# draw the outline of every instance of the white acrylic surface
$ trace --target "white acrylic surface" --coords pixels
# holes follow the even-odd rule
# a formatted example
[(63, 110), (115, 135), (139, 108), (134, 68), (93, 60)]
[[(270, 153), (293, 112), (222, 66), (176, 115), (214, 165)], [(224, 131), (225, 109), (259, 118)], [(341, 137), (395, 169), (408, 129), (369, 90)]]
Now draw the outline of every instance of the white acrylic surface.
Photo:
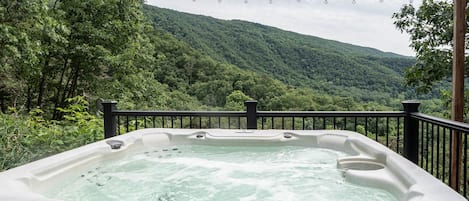
[(117, 150), (112, 150), (105, 140), (88, 145), (34, 162), (0, 173), (0, 200), (52, 200), (42, 194), (77, 174), (86, 170), (98, 163), (125, 157), (127, 154), (153, 147), (158, 147), (191, 144), (226, 146), (300, 146), (331, 149), (347, 153), (349, 155), (337, 158), (337, 167), (343, 169), (345, 181), (355, 184), (385, 189), (390, 192), (400, 201), (439, 201), (448, 200), (457, 201), (466, 199), (438, 180), (414, 164), (380, 144), (357, 133), (347, 131), (327, 130), (304, 131), (266, 130), (245, 131), (240, 130), (206, 129), (201, 130), (191, 129), (143, 129), (112, 138), (124, 142), (124, 146)]

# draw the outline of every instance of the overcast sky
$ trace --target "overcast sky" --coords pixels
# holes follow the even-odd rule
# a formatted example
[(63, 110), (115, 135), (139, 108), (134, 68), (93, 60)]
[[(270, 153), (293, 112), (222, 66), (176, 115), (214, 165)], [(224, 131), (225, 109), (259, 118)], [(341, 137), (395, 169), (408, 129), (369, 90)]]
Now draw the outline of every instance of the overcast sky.
[(287, 30), (353, 44), (363, 46), (371, 47), (388, 52), (393, 52), (404, 55), (414, 56), (413, 50), (408, 47), (409, 43), (409, 36), (398, 31), (393, 24), (392, 13), (399, 11), (400, 7), (404, 4), (412, 3), (416, 5), (420, 4), (420, 0), (388, 0), (350, 0), (273, 0), (269, 3), (270, 0), (147, 0), (146, 3), (160, 7), (167, 8), (190, 13), (206, 15), (222, 19), (238, 19), (255, 22)]

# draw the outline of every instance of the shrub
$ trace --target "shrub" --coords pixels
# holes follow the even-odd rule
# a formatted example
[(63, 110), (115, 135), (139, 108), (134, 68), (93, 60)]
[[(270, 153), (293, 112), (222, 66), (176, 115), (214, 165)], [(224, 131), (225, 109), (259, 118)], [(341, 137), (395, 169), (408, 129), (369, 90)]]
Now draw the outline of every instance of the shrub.
[(0, 114), (0, 170), (4, 170), (45, 157), (71, 149), (90, 143), (94, 142), (103, 138), (103, 121), (88, 112), (88, 103), (81, 97), (76, 97), (67, 100), (69, 106), (65, 108), (61, 108), (58, 110), (64, 114), (64, 120), (61, 121), (47, 120), (42, 117), (42, 111), (38, 109), (33, 110), (27, 115), (20, 115), (16, 113), (10, 114)]

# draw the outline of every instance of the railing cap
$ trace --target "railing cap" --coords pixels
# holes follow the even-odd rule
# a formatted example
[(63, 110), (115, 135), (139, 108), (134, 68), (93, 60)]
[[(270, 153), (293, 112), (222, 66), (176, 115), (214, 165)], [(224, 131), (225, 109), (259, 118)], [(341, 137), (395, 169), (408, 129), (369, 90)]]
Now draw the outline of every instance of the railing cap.
[(417, 100), (406, 100), (401, 102), (403, 103), (401, 104), (419, 104), (421, 103)]
[(117, 101), (109, 100), (104, 100), (100, 103), (105, 104), (117, 104), (118, 102)]
[(248, 100), (246, 101), (245, 102), (245, 106), (257, 106), (257, 102), (258, 104), (257, 100)]
[(408, 113), (417, 112), (418, 112), (418, 108), (420, 104), (420, 102), (416, 100), (405, 100), (407, 101), (402, 101), (402, 104), (404, 108), (404, 111)]

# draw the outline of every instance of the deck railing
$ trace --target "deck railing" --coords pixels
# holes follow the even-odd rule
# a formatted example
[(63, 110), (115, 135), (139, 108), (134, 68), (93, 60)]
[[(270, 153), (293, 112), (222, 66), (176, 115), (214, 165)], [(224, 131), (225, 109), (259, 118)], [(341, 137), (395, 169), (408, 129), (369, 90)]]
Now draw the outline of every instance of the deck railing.
[(118, 110), (114, 101), (103, 102), (105, 134), (105, 138), (111, 137), (142, 128), (213, 128), (236, 129), (277, 129), (300, 130), (334, 129), (355, 131), (367, 136), (395, 151), (421, 167), (465, 196), (469, 196), (467, 190), (467, 149), (466, 142), (469, 131), (469, 125), (462, 123), (422, 114), (417, 111), (420, 103), (413, 101), (403, 101), (404, 111), (257, 111), (257, 101), (246, 101), (246, 111), (140, 111)]

